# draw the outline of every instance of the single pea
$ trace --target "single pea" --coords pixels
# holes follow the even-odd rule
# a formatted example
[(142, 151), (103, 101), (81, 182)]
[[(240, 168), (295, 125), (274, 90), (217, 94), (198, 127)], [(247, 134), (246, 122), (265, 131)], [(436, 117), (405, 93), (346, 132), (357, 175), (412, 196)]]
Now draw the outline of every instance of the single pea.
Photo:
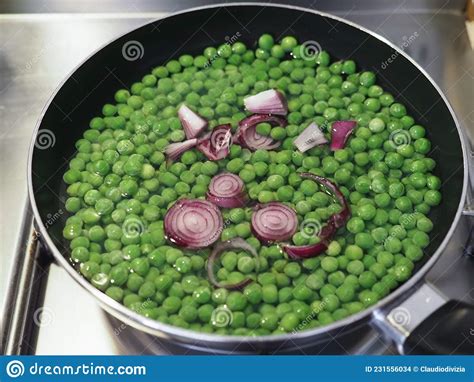
[(291, 52), (297, 45), (297, 41), (295, 37), (291, 36), (286, 36), (280, 41), (281, 46), (285, 52)]
[(353, 260), (359, 260), (363, 258), (363, 249), (356, 245), (348, 245), (345, 249), (344, 254), (348, 259)]
[(371, 288), (377, 281), (377, 277), (373, 272), (369, 271), (365, 271), (359, 275), (359, 281), (360, 285), (364, 288)]
[(267, 178), (267, 185), (271, 188), (269, 189), (277, 190), (284, 185), (285, 182), (283, 177), (280, 175), (272, 175)]
[(435, 190), (427, 190), (424, 196), (424, 202), (430, 206), (436, 206), (440, 204), (442, 199), (441, 194), (439, 191)]
[(106, 294), (106, 295), (119, 302), (122, 301), (123, 297), (123, 289), (119, 288), (121, 287), (113, 286), (108, 287), (105, 292)]
[(282, 186), (277, 189), (277, 197), (279, 201), (283, 202), (287, 202), (293, 200), (294, 190), (291, 186)]
[(406, 115), (406, 107), (399, 103), (393, 103), (390, 107), (390, 114), (394, 116), (395, 117), (400, 118)]
[(401, 241), (397, 238), (393, 236), (389, 236), (384, 242), (384, 249), (393, 254), (398, 253), (402, 249), (402, 245)]
[(357, 208), (357, 213), (360, 218), (366, 221), (368, 221), (372, 220), (375, 216), (377, 211), (375, 207), (371, 204), (365, 204)]
[(332, 257), (326, 257), (321, 260), (321, 266), (324, 271), (329, 272), (333, 272), (337, 270), (339, 266), (338, 263), (337, 259)]
[(278, 300), (278, 290), (276, 286), (272, 284), (270, 284), (262, 286), (262, 298), (263, 302), (270, 304), (276, 303)]
[(262, 300), (262, 288), (259, 284), (254, 283), (252, 284), (251, 284), (246, 287), (245, 288), (243, 292), (249, 303), (253, 304), (257, 304), (261, 302)]
[(258, 201), (261, 203), (268, 203), (274, 200), (275, 198), (274, 193), (270, 191), (267, 191), (263, 190), (258, 193)]
[(365, 71), (367, 72), (362, 72), (359, 78), (360, 84), (365, 87), (369, 88), (370, 86), (374, 85), (376, 78), (375, 80), (375, 75), (373, 72)]
[(229, 161), (226, 166), (227, 170), (232, 173), (237, 173), (241, 170), (242, 170), (244, 165), (244, 161), (243, 160), (239, 158), (236, 158)]
[(365, 291), (360, 292), (359, 297), (360, 302), (366, 307), (373, 305), (377, 302), (379, 298), (377, 294), (373, 292), (368, 290), (363, 290)]
[(268, 123), (258, 123), (256, 127), (256, 132), (261, 135), (268, 136), (269, 136), (272, 129), (272, 126)]
[(245, 308), (247, 304), (247, 299), (245, 295), (241, 292), (235, 291), (231, 291), (228, 296), (226, 302), (226, 303), (228, 307), (231, 311), (237, 311), (241, 310)]
[(204, 286), (203, 286), (194, 290), (193, 295), (192, 295), (195, 301), (200, 304), (204, 304), (208, 302), (211, 298), (211, 292), (209, 288)]
[(287, 135), (286, 132), (285, 128), (277, 126), (277, 127), (272, 128), (270, 132), (270, 137), (274, 139), (280, 141), (286, 138)]
[(295, 329), (299, 323), (300, 321), (297, 315), (293, 313), (286, 313), (281, 319), (279, 324), (282, 328), (284, 331), (289, 332)]
[(274, 41), (273, 37), (269, 34), (262, 34), (258, 40), (258, 46), (262, 49), (269, 51), (273, 47), (274, 43)]
[(339, 299), (341, 302), (346, 303), (352, 301), (355, 295), (355, 291), (353, 287), (349, 285), (343, 284), (336, 289), (336, 295)]
[(181, 301), (178, 297), (174, 296), (169, 296), (163, 301), (162, 306), (164, 309), (168, 314), (172, 314), (178, 312), (181, 307)]
[(291, 262), (287, 264), (284, 269), (284, 273), (289, 277), (291, 278), (295, 278), (299, 276), (301, 273), (301, 268), (299, 264), (297, 263)]
[(385, 128), (385, 122), (380, 118), (373, 118), (369, 123), (369, 128), (372, 132), (377, 133), (382, 132)]

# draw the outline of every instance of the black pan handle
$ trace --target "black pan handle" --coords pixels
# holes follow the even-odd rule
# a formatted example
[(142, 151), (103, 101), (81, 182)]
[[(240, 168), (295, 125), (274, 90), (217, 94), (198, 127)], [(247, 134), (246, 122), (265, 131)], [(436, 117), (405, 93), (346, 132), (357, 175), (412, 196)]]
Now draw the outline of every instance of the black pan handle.
[(425, 283), (399, 305), (391, 308), (388, 313), (384, 310), (375, 310), (374, 315), (374, 325), (387, 337), (393, 341), (401, 354), (440, 354), (444, 355), (455, 354), (463, 355), (468, 354), (474, 354), (474, 305), (462, 301), (448, 300), (431, 284)]
[(404, 345), (404, 353), (407, 354), (474, 354), (474, 306), (460, 301), (450, 300), (439, 308), (415, 328), (406, 339)]

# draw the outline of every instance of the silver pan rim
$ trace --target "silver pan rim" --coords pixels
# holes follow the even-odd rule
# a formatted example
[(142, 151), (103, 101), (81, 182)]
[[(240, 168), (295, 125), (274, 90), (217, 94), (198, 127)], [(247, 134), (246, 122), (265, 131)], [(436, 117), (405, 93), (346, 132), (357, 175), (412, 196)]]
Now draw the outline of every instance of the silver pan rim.
[[(98, 48), (78, 64), (57, 87), (45, 105), (37, 121), (32, 137), (28, 154), (28, 195), (36, 223), (42, 238), (52, 253), (57, 263), (61, 265), (74, 280), (97, 299), (102, 308), (125, 323), (149, 334), (169, 340), (177, 340), (182, 344), (198, 343), (212, 351), (212, 346), (225, 345), (230, 348), (245, 344), (258, 347), (262, 345), (281, 344), (303, 340), (315, 340), (326, 335), (336, 334), (344, 330), (349, 326), (370, 318), (374, 311), (379, 311), (388, 305), (404, 295), (421, 282), (428, 271), (436, 262), (449, 241), (460, 220), (466, 198), (468, 186), (468, 159), (466, 143), (458, 120), (451, 105), (442, 91), (432, 78), (420, 65), (397, 46), (382, 36), (356, 23), (331, 14), (302, 7), (273, 3), (232, 2), (196, 7), (172, 13), (161, 18), (146, 22), (130, 31), (120, 35)], [(254, 337), (210, 334), (202, 333), (169, 325), (140, 315), (132, 311), (95, 288), (75, 270), (73, 266), (65, 259), (53, 242), (43, 222), (37, 207), (33, 188), (32, 171), (32, 163), (37, 134), (45, 114), (59, 91), (70, 77), (86, 62), (111, 43), (153, 22), (170, 18), (183, 14), (208, 9), (241, 6), (269, 7), (295, 10), (321, 16), (353, 27), (373, 37), (392, 48), (410, 62), (433, 86), (448, 109), (455, 124), (461, 144), (463, 159), (464, 173), (461, 198), (453, 221), (444, 239), (428, 261), (407, 281), (374, 305), (358, 313), (326, 326), (297, 332), (278, 335), (267, 335)]]

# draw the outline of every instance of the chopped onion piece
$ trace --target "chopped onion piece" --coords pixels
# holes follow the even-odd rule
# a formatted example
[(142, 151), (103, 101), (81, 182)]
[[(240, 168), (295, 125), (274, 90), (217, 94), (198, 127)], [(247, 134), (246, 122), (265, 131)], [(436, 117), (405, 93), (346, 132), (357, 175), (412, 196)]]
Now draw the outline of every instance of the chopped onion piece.
[(247, 196), (244, 189), (244, 183), (238, 176), (230, 173), (222, 173), (212, 177), (207, 194), (207, 199), (218, 206), (224, 208), (235, 208), (244, 206), (247, 201)]
[(252, 216), (251, 223), (252, 232), (259, 240), (266, 243), (277, 242), (281, 242), (290, 239), (296, 231), (298, 227), (298, 219), (294, 210), (282, 203), (272, 202), (259, 206)]
[(343, 121), (336, 121), (332, 123), (332, 132), (330, 148), (333, 152), (340, 149), (343, 149), (346, 143), (348, 138), (356, 126), (356, 121), (348, 120)]
[(283, 94), (275, 89), (268, 89), (270, 90), (263, 91), (255, 95), (249, 96), (244, 99), (244, 104), (246, 109), (254, 113), (267, 114), (286, 115), (288, 111), (287, 102)]
[(267, 122), (274, 126), (280, 126), (285, 127), (287, 123), (286, 119), (275, 115), (263, 114), (255, 114), (245, 118), (239, 122), (239, 125), (234, 137), (234, 141), (242, 146), (252, 150), (262, 149), (267, 150), (272, 150), (280, 146), (280, 142), (276, 141), (269, 137), (261, 135), (256, 132), (256, 125), (260, 123)]
[(179, 199), (167, 212), (164, 219), (164, 229), (168, 240), (181, 247), (193, 249), (204, 248), (209, 246), (219, 239), (223, 229), (223, 221), (221, 213), (217, 206), (207, 201), (198, 199)]
[(178, 116), (181, 122), (184, 131), (187, 138), (190, 139), (194, 138), (198, 136), (206, 129), (208, 125), (207, 121), (197, 114), (184, 104), (182, 104), (178, 111)]
[(210, 160), (218, 160), (223, 159), (229, 154), (232, 141), (231, 124), (225, 124), (217, 126), (209, 133), (200, 138), (197, 145), (197, 149), (203, 153)]
[(235, 284), (227, 284), (219, 282), (216, 278), (214, 271), (214, 266), (221, 254), (225, 251), (232, 249), (241, 249), (253, 256), (256, 260), (256, 270), (258, 273), (259, 264), (259, 260), (258, 255), (255, 249), (248, 243), (244, 239), (240, 238), (234, 238), (234, 239), (227, 241), (219, 243), (216, 245), (208, 259), (207, 264), (207, 271), (210, 282), (217, 288), (223, 288), (231, 290), (241, 289), (250, 284), (253, 280), (249, 278), (243, 280)]
[(312, 148), (316, 146), (328, 143), (328, 141), (316, 123), (312, 122), (293, 142), (299, 151), (303, 153)]
[(170, 161), (177, 159), (181, 154), (197, 145), (198, 141), (195, 137), (194, 139), (190, 139), (182, 142), (172, 143), (168, 145), (165, 149), (165, 153), (167, 156)]

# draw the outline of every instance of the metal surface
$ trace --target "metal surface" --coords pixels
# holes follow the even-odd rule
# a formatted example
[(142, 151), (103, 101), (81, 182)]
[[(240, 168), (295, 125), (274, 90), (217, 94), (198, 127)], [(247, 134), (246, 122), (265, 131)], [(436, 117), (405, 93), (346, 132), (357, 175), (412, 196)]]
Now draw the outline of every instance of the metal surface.
[[(339, 28), (358, 35), (352, 39), (358, 47), (372, 45), (372, 49), (386, 50), (377, 60), (385, 58), (387, 54), (397, 57), (402, 57), (387, 75), (390, 81), (379, 72), (388, 85), (397, 79), (392, 72), (395, 68), (399, 75), (406, 74), (405, 93), (396, 94), (404, 100), (409, 95), (408, 87), (420, 77), (423, 82), (416, 88), (417, 94), (423, 94), (423, 90), (430, 89), (426, 95), (429, 100), (428, 109), (422, 113), (413, 109), (423, 117), (438, 103), (437, 111), (444, 111), (437, 117), (443, 119), (455, 137), (453, 141), (439, 139), (444, 130), (434, 131), (436, 122), (432, 121), (432, 139), (438, 138), (438, 146), (442, 152), (454, 154), (455, 166), (445, 161), (442, 166), (449, 166), (451, 176), (458, 172), (463, 173), (456, 187), (449, 190), (453, 199), (446, 198), (448, 218), (444, 224), (437, 227), (443, 230), (436, 245), (426, 251), (429, 255), (425, 262), (410, 279), (369, 308), (323, 327), (288, 334), (257, 336), (226, 336), (195, 332), (150, 319), (130, 310), (99, 291), (82, 277), (57, 247), (62, 242), (55, 239), (45, 222), (45, 216), (51, 205), (57, 203), (61, 180), (49, 165), (41, 177), (35, 174), (41, 172), (42, 161), (56, 160), (47, 156), (54, 152), (37, 147), (36, 133), (41, 129), (64, 122), (64, 111), (58, 105), (64, 98), (72, 95), (72, 87), (80, 81), (95, 77), (103, 60), (110, 60), (115, 52), (126, 42), (135, 39), (141, 40), (145, 49), (150, 38), (148, 32), (153, 25), (148, 24), (115, 40), (91, 57), (64, 81), (43, 111), (43, 115), (35, 130), (29, 152), (29, 195), (37, 224), (45, 242), (58, 263), (84, 288), (95, 297), (105, 310), (123, 322), (147, 333), (190, 347), (209, 348), (224, 352), (265, 352), (276, 348), (284, 352), (299, 348), (305, 349), (316, 344), (324, 345), (331, 338), (356, 331), (370, 318), (371, 313), (403, 297), (420, 281), (439, 258), (457, 226), (465, 203), (468, 181), (467, 152), (456, 116), (444, 95), (425, 71), (399, 48), (381, 36), (358, 25), (325, 13), (288, 6), (251, 5), (244, 3), (225, 4), (227, 23), (239, 20), (231, 29), (243, 24), (237, 17), (251, 16), (265, 12), (264, 16), (278, 17), (284, 12), (287, 17), (296, 19), (301, 33), (301, 25), (311, 17), (313, 27), (321, 26), (319, 38), (322, 43), (325, 24), (337, 23)], [(225, 16), (214, 17), (220, 10), (222, 6), (211, 6), (179, 12), (157, 22), (168, 33), (177, 32), (174, 23), (187, 22), (192, 24), (191, 31), (204, 26), (215, 33), (225, 31), (220, 19)], [(59, 179), (49, 189), (53, 192), (39, 192), (50, 179)], [(297, 29), (296, 25), (280, 18), (281, 27)], [(180, 44), (193, 38), (195, 33), (188, 37), (182, 36), (176, 39)], [(175, 46), (169, 46), (167, 54), (176, 55)], [(363, 61), (364, 57), (347, 52), (342, 54), (352, 54), (355, 60)], [(80, 84), (87, 89), (95, 85), (100, 76), (88, 85)], [(332, 49), (342, 45), (339, 34)], [(57, 136), (66, 130), (60, 128), (53, 130)], [(378, 64), (371, 58), (367, 64), (371, 67)], [(67, 110), (71, 107), (76, 108), (77, 104), (63, 106)], [(269, 25), (259, 33), (270, 30)], [(445, 146), (445, 141), (452, 142), (450, 146)], [(81, 98), (75, 101), (81, 103), (85, 100)], [(63, 158), (71, 154), (61, 153)], [(86, 69), (89, 64), (94, 70)], [(432, 237), (430, 241), (435, 242), (436, 237)], [(62, 116), (55, 110), (60, 109)], [(417, 105), (422, 103), (420, 98)], [(197, 39), (196, 43), (203, 43)]]
[[(0, 15), (0, 180), (1, 189), (0, 212), (2, 222), (0, 230), (0, 305), (2, 309), (0, 316), (0, 327), (4, 327), (3, 315), (10, 315), (13, 307), (9, 306), (6, 297), (8, 283), (17, 262), (16, 247), (26, 244), (20, 240), (23, 212), (27, 202), (27, 180), (26, 176), (28, 148), (33, 130), (42, 109), (53, 91), (74, 66), (93, 50), (118, 34), (126, 31), (144, 22), (143, 15), (137, 18), (131, 17), (124, 20), (117, 18), (112, 19), (83, 16), (62, 16), (40, 15), (36, 16), (22, 15), (10, 16)], [(163, 14), (151, 14), (148, 18), (156, 18)]]
[(48, 311), (43, 306), (44, 291), (48, 276), (48, 268), (52, 260), (49, 254), (41, 252), (38, 234), (34, 227), (31, 209), (27, 206), (24, 210), (22, 225), (22, 234), (19, 240), (19, 245), (14, 256), (15, 262), (12, 268), (12, 277), (10, 281), (5, 305), (10, 309), (3, 311), (6, 313), (2, 320), (1, 341), (0, 354), (14, 355), (19, 354), (30, 354), (35, 351), (37, 334), (41, 319)]
[[(98, 36), (104, 36), (104, 42), (112, 35), (142, 23), (142, 19), (129, 19), (123, 16), (120, 20), (93, 18), (86, 19), (67, 16), (67, 20), (63, 18), (43, 16), (36, 18), (12, 18), (1, 21), (0, 28), (12, 42), (3, 46), (9, 65), (1, 64), (2, 78), (12, 78), (17, 79), (8, 92), (2, 91), (2, 105), (10, 111), (2, 121), (2, 133), (6, 132), (8, 140), (2, 139), (2, 171), (8, 171), (7, 176), (21, 184), (23, 171), (19, 170), (24, 164), (24, 152), (21, 147), (29, 137), (32, 127), (25, 118), (19, 120), (19, 129), (10, 129), (15, 117), (19, 118), (25, 101), (37, 106), (37, 112), (30, 116), (30, 122), (35, 118), (41, 105), (52, 90), (52, 78), (58, 80), (65, 75), (65, 68), (80, 60), (77, 56), (70, 55), (92, 50), (94, 44), (100, 45)], [(341, 14), (388, 36), (396, 43), (403, 44), (403, 37), (418, 31), (421, 36), (405, 50), (420, 61), (442, 86), (453, 104), (465, 127), (469, 124), (472, 135), (472, 111), (469, 102), (472, 95), (472, 52), (467, 51), (467, 42), (463, 27), (462, 16), (437, 12), (407, 15), (402, 8), (391, 14), (360, 14), (355, 11)], [(63, 271), (53, 266), (45, 306), (52, 306), (57, 318), (50, 325), (41, 328), (38, 349), (39, 353), (116, 352), (113, 347), (107, 345), (109, 334), (103, 335), (107, 330), (100, 312), (91, 299), (67, 278), (63, 277)], [(469, 291), (471, 286), (468, 276), (469, 268), (460, 264), (458, 260), (459, 252), (454, 248), (449, 267), (433, 271), (433, 278), (442, 283), (453, 271), (457, 275), (456, 279), (461, 285), (454, 290), (458, 295), (460, 290)], [(16, 215), (21, 207), (13, 208), (21, 198), (20, 187), (9, 184), (6, 190), (11, 202), (2, 206), (2, 212), (9, 212), (9, 230), (1, 229), (6, 240), (1, 242), (5, 247), (14, 240)], [(39, 38), (42, 43), (44, 34), (51, 35), (50, 44), (58, 44), (57, 49), (47, 52), (44, 44), (32, 41), (32, 46), (22, 43), (34, 36)], [(69, 328), (79, 310), (89, 319), (71, 332)], [(87, 348), (87, 338), (92, 339), (102, 334), (103, 342), (93, 349)], [(79, 44), (73, 51), (68, 49), (71, 39), (80, 34)], [(65, 344), (58, 332), (67, 332), (69, 343)], [(27, 75), (18, 68), (22, 68), (21, 63), (31, 72)], [(8, 69), (18, 71), (16, 75), (8, 74)], [(74, 296), (75, 305), (71, 307), (70, 296)], [(30, 86), (38, 80), (43, 86)], [(64, 313), (64, 306), (72, 308)], [(53, 66), (54, 70), (44, 70)], [(52, 33), (44, 32), (53, 29)]]
[(375, 311), (374, 316), (375, 320), (374, 324), (388, 337), (394, 341), (400, 353), (403, 353), (403, 347), (406, 339), (420, 323), (430, 316), (433, 312), (447, 302), (446, 298), (436, 289), (432, 285), (425, 283), (419, 288), (409, 297), (399, 305), (390, 310), (387, 315), (384, 311)]
[[(223, 3), (219, 0), (136, 0), (132, 2), (128, 0), (103, 0), (99, 2), (92, 0), (71, 1), (55, 0), (43, 0), (38, 4), (38, 0), (1, 0), (0, 5), (0, 13), (44, 13), (69, 12), (73, 13), (84, 12), (114, 12), (118, 13), (145, 12), (156, 12), (157, 9), (163, 12), (172, 12), (203, 5)], [(315, 1), (307, 0), (295, 0), (291, 1), (280, 1), (280, 3), (289, 3), (293, 5), (306, 7), (317, 4), (317, 8), (333, 13), (338, 12), (345, 13), (350, 9), (354, 11), (386, 13), (395, 10), (402, 2), (398, 0), (348, 0), (344, 1), (322, 0)], [(465, 0), (411, 0), (403, 2), (405, 8), (411, 11), (442, 8), (446, 11), (459, 12), (465, 7)]]

